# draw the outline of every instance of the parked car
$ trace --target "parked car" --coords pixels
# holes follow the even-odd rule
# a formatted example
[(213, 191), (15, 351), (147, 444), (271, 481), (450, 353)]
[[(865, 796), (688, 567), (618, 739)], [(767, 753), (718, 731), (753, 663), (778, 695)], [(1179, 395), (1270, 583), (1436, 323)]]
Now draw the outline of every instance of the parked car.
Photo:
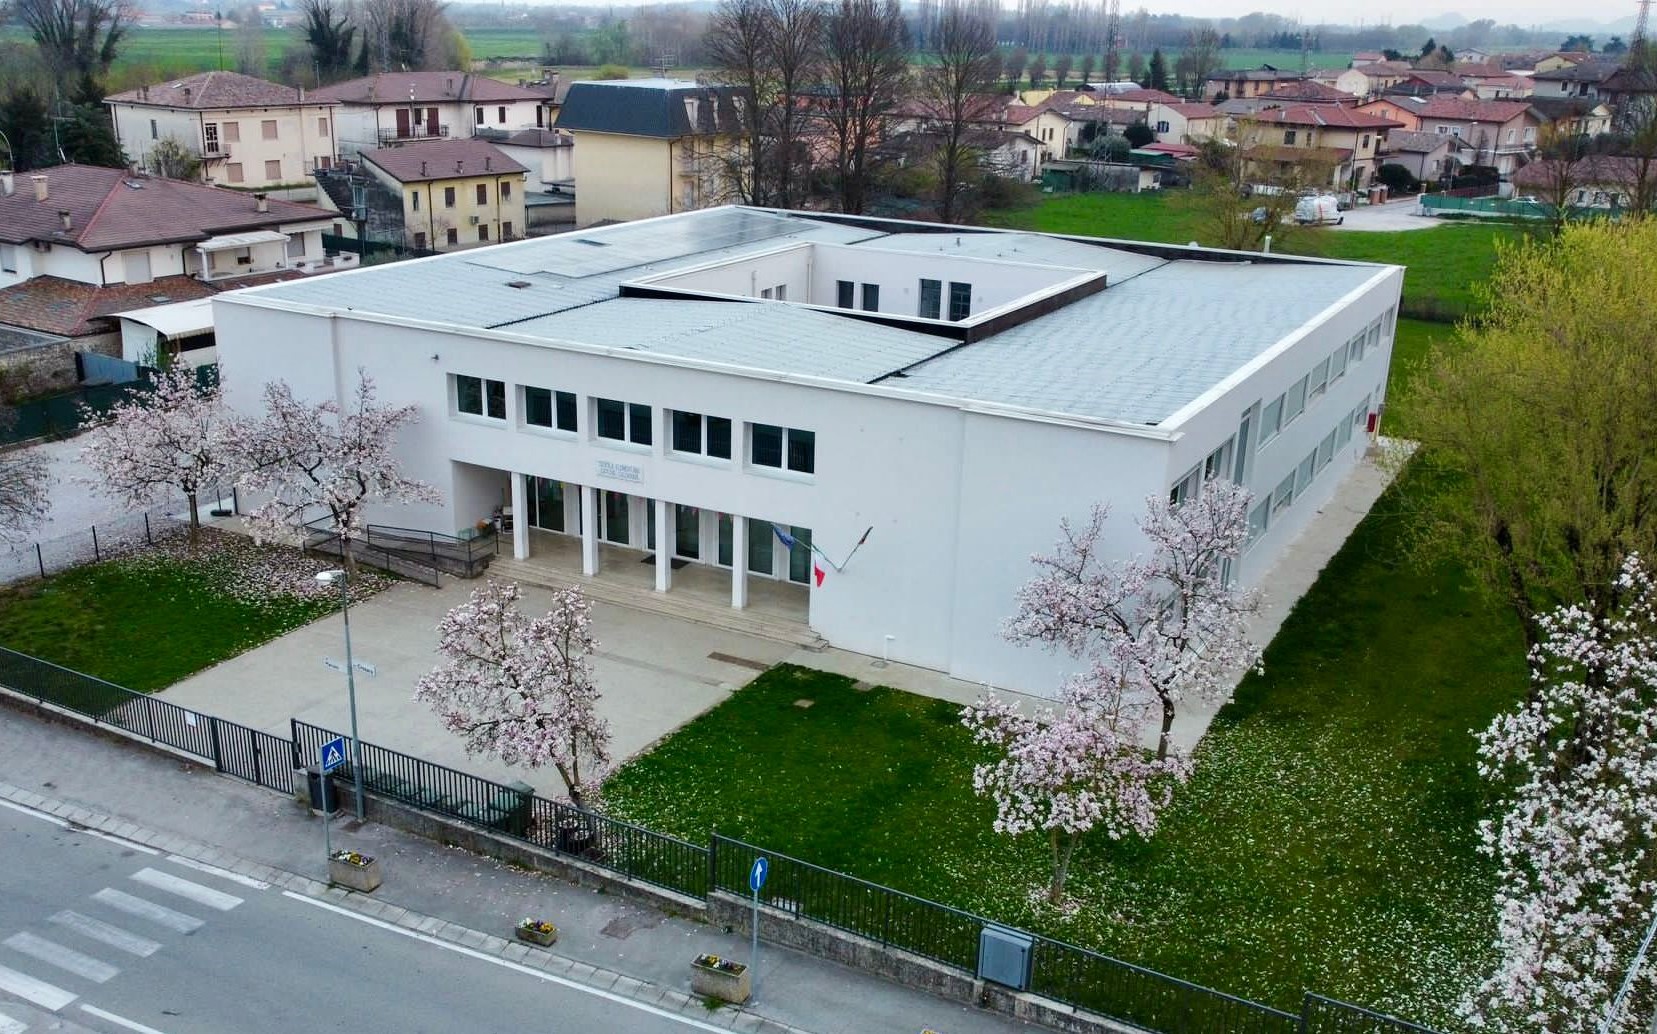
[(1337, 198), (1331, 195), (1318, 195), (1299, 198), (1294, 213), (1295, 222), (1302, 225), (1341, 225), (1345, 220), (1340, 210)]

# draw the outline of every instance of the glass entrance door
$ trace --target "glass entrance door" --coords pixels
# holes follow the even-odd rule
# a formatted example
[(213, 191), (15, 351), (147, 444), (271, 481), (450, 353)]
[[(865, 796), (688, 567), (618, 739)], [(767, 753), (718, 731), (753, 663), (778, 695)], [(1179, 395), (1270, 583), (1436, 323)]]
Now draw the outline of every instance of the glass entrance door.
[(562, 482), (550, 479), (532, 478), (530, 505), (531, 509), (530, 520), (532, 526), (550, 531), (561, 532), (566, 530), (564, 486)]
[(806, 528), (791, 527), (790, 533), (795, 542), (789, 553), (789, 580), (801, 584), (809, 582), (811, 575), (811, 530)]
[(628, 496), (624, 493), (605, 491), (603, 503), (603, 538), (613, 543), (627, 546), (630, 542)]
[(697, 507), (675, 504), (675, 541), (674, 548), (677, 556), (692, 559), (700, 559), (701, 512)]

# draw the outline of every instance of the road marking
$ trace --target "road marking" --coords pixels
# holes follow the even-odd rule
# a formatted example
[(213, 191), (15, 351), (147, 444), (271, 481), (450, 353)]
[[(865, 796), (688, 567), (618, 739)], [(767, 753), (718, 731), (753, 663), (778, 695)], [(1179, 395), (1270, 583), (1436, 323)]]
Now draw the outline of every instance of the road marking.
[(96, 900), (116, 909), (145, 919), (178, 932), (188, 934), (205, 925), (203, 920), (153, 903), (147, 900), (110, 888), (106, 888), (91, 896)]
[(39, 1007), (55, 1012), (76, 999), (76, 994), (0, 965), (0, 990), (13, 994)]
[(221, 911), (227, 911), (243, 903), (243, 899), (152, 868), (144, 868), (128, 877), (135, 881)]
[(83, 1003), (79, 1008), (84, 1012), (140, 1034), (163, 1034), (163, 1032), (90, 1005)]
[(99, 959), (74, 950), (28, 932), (20, 932), (0, 942), (12, 949), (96, 983), (104, 983), (119, 973), (118, 968)]
[(121, 928), (70, 910), (63, 910), (49, 917), (48, 921), (120, 950), (142, 957), (148, 957), (161, 947), (160, 943), (129, 932)]
[(9, 801), (0, 800), (0, 806), (43, 820), (62, 828), (69, 828), (68, 822), (48, 813)]
[(284, 896), (376, 927), (462, 955), (477, 959), (551, 983), (600, 998), (696, 1029), (714, 1034), (729, 1034), (729, 1028), (714, 1026), (604, 990), (592, 987), (531, 967), (436, 938), (426, 934), (354, 912), (339, 906), (290, 891), (284, 891)]
[(4, 1014), (0, 1014), (0, 1034), (21, 1034), (28, 1029), (27, 1025)]
[(269, 883), (225, 869), (176, 854), (169, 854), (166, 859), (170, 862), (205, 873), (258, 890), (267, 890), (271, 887)]

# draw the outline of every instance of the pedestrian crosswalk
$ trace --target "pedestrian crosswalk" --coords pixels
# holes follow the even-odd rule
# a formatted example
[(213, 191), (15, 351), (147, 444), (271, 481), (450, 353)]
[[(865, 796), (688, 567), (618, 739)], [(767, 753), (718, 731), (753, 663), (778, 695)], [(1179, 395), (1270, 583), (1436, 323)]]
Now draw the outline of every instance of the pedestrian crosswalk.
[[(40, 929), (16, 931), (0, 940), (0, 1007), (6, 1006), (6, 995), (46, 1012), (58, 1012), (76, 1000), (86, 989), (106, 983), (120, 974), (123, 966), (151, 956), (164, 947), (166, 935), (189, 935), (203, 928), (208, 921), (193, 913), (205, 909), (225, 913), (244, 903), (242, 897), (152, 866), (130, 874), (128, 888), (105, 887), (90, 895), (84, 911), (66, 908), (46, 917)], [(30, 1025), (0, 1008), (0, 1034), (25, 1034)], [(191, 867), (200, 872), (214, 872), (210, 867)], [(246, 886), (265, 886), (248, 880)], [(101, 1015), (87, 1005), (86, 1012)]]

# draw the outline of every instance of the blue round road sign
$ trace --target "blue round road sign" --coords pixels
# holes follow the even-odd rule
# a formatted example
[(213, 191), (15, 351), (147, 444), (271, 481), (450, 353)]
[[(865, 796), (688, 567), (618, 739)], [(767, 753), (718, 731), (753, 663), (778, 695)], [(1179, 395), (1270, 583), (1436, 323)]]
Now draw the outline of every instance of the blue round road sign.
[(757, 857), (754, 862), (750, 872), (748, 882), (751, 891), (756, 893), (764, 886), (768, 873), (768, 859), (764, 857)]

